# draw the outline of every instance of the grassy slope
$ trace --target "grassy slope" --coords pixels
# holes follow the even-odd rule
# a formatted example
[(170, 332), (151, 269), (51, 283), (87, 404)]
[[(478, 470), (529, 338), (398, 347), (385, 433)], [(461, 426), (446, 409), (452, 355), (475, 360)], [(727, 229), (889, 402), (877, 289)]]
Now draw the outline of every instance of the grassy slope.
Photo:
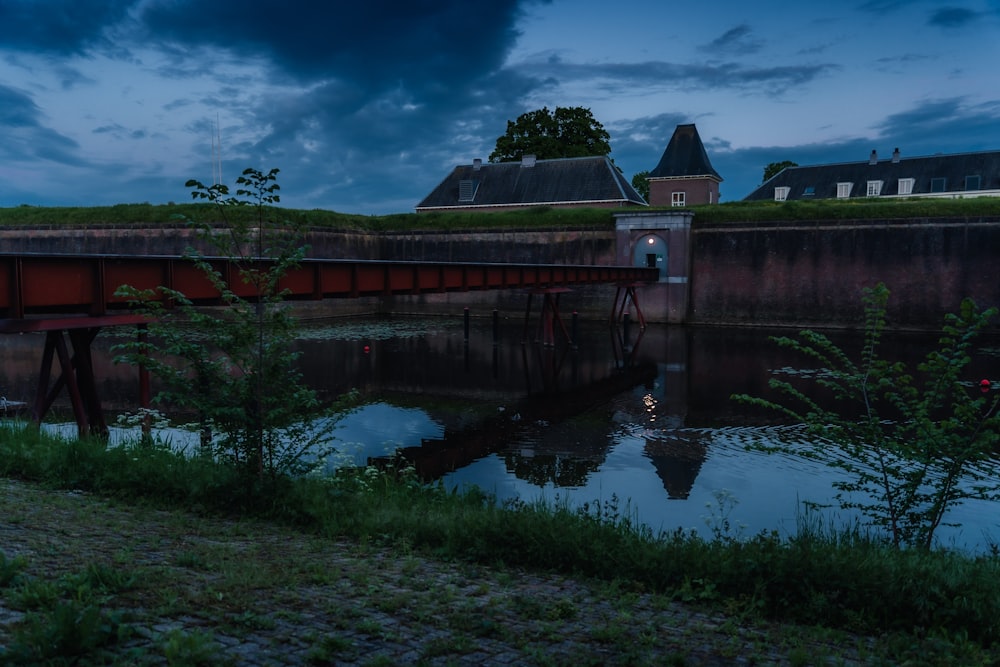
[[(1000, 216), (1000, 198), (984, 197), (972, 199), (855, 200), (847, 201), (824, 200), (812, 202), (734, 202), (717, 205), (693, 207), (696, 222), (702, 224), (734, 222), (801, 220), (873, 219)], [(606, 209), (565, 209), (539, 207), (515, 211), (494, 213), (404, 213), (381, 216), (367, 216), (315, 209), (311, 210), (282, 209), (281, 216), (309, 226), (366, 231), (408, 230), (435, 230), (545, 227), (613, 227), (615, 211)], [(183, 224), (187, 219), (204, 220), (216, 215), (211, 204), (121, 204), (101, 207), (32, 207), (0, 208), (0, 226), (117, 225), (140, 224)], [(239, 214), (239, 209), (230, 209), (229, 214)], [(636, 212), (656, 209), (628, 209)], [(253, 215), (249, 207), (244, 214)]]

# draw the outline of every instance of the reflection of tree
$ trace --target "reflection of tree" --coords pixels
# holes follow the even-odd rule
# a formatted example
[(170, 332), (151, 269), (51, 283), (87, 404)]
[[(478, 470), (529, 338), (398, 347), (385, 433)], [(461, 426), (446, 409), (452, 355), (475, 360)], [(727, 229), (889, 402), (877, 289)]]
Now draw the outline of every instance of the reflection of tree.
[(537, 486), (552, 484), (557, 487), (565, 487), (582, 486), (586, 481), (590, 473), (596, 472), (601, 464), (601, 460), (584, 459), (558, 454), (546, 454), (526, 456), (518, 452), (507, 452), (503, 456), (507, 470), (519, 478)]

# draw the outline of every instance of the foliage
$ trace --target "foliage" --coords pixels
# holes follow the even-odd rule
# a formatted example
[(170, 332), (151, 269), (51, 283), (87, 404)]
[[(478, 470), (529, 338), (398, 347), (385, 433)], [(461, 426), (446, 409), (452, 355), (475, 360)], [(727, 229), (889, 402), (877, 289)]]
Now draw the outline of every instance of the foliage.
[(632, 178), (631, 183), (637, 192), (648, 202), (650, 188), (648, 178), (650, 173), (647, 169), (636, 173)]
[(762, 182), (766, 182), (771, 178), (779, 173), (786, 168), (799, 166), (796, 162), (788, 160), (777, 162), (773, 162), (766, 165), (764, 169)]
[[(713, 540), (682, 531), (657, 535), (637, 524), (627, 502), (622, 510), (616, 497), (575, 511), (563, 503), (500, 502), (472, 487), (456, 493), (440, 485), (423, 485), (404, 464), (382, 469), (344, 470), (334, 478), (311, 476), (283, 479), (281, 484), (263, 489), (253, 509), (258, 515), (335, 539), (348, 538), (362, 545), (404, 549), (409, 553), (445, 559), (553, 571), (611, 581), (623, 590), (654, 592), (742, 617), (760, 617), (898, 638), (901, 652), (941, 640), (944, 647), (973, 643), (986, 648), (1000, 640), (1000, 559), (990, 556), (974, 558), (947, 551), (898, 550), (858, 532), (826, 533), (804, 522), (797, 533), (786, 540), (771, 532), (745, 538), (725, 525), (730, 498), (720, 495), (718, 511), (710, 508), (719, 530)], [(174, 454), (167, 460), (161, 451), (137, 443), (109, 449), (93, 446), (91, 464), (62, 483), (51, 473), (46, 483), (183, 508), (195, 507), (201, 513), (232, 513), (232, 496), (220, 485), (189, 485), (188, 478), (233, 480), (229, 466)], [(53, 438), (38, 439), (31, 428), (0, 433), (0, 461), (13, 461), (2, 474), (32, 477), (40, 470), (72, 471), (68, 442)], [(176, 641), (176, 655), (200, 653), (201, 642)], [(89, 575), (87, 581), (106, 581), (106, 576)]]
[(904, 198), (881, 199), (861, 198), (849, 200), (824, 199), (812, 201), (799, 200), (782, 202), (768, 201), (743, 202), (739, 201), (693, 207), (695, 224), (732, 223), (776, 223), (805, 220), (820, 221), (849, 220), (888, 220), (897, 219), (1000, 216), (1000, 197), (979, 197), (958, 199)]
[[(947, 316), (937, 350), (930, 351), (913, 376), (902, 362), (892, 362), (880, 356), (889, 290), (883, 284), (864, 290), (865, 334), (861, 357), (857, 363), (823, 334), (807, 330), (794, 337), (777, 337), (775, 342), (796, 351), (818, 365), (810, 374), (815, 378), (815, 388), (801, 387), (774, 377), (769, 383), (801, 408), (743, 395), (734, 396), (737, 400), (777, 410), (807, 425), (815, 438), (808, 453), (847, 473), (846, 480), (834, 482), (841, 507), (858, 510), (878, 528), (887, 532), (896, 547), (914, 546), (929, 550), (949, 508), (968, 499), (1000, 500), (1000, 482), (986, 469), (1000, 436), (999, 398), (965, 381), (975, 339), (997, 313), (995, 307), (981, 312), (969, 298), (962, 302), (960, 313)], [(827, 393), (833, 398), (828, 406), (815, 397), (818, 391)]]
[[(274, 221), (278, 199), (277, 168), (265, 173), (249, 168), (237, 180), (236, 194), (230, 196), (228, 186), (188, 181), (194, 198), (214, 203), (223, 225), (191, 221), (200, 238), (213, 245), (225, 260), (221, 262), (190, 249), (186, 252), (219, 296), (220, 308), (200, 308), (182, 292), (165, 286), (143, 291), (124, 285), (117, 294), (127, 297), (134, 309), (151, 317), (149, 338), (119, 345), (125, 360), (146, 366), (164, 385), (156, 400), (181, 410), (194, 410), (205, 450), (220, 460), (231, 461), (244, 471), (260, 477), (286, 471), (301, 472), (306, 464), (305, 456), (315, 454), (323, 435), (310, 431), (310, 423), (322, 413), (315, 392), (303, 384), (291, 347), (298, 329), (294, 318), (283, 303), (282, 278), (305, 257), (301, 229)], [(230, 210), (254, 209), (254, 217), (228, 215)]]
[(489, 162), (518, 161), (525, 155), (535, 155), (537, 159), (547, 159), (609, 155), (611, 151), (610, 136), (601, 123), (596, 120), (589, 109), (581, 107), (556, 107), (553, 113), (547, 107), (522, 114), (514, 121), (508, 121), (506, 132), (497, 139), (495, 149), (489, 156)]

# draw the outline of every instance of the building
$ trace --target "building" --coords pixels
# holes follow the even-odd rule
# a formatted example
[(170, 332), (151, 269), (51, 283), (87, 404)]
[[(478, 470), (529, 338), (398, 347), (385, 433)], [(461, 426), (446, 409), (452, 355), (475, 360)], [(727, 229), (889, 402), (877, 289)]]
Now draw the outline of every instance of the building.
[(478, 159), (471, 164), (458, 166), (428, 195), (416, 206), (416, 212), (443, 211), (495, 211), (542, 206), (573, 208), (620, 208), (648, 205), (607, 156), (537, 160), (531, 155), (525, 155), (519, 162), (486, 163)]
[(888, 159), (879, 159), (874, 149), (866, 161), (792, 167), (782, 170), (744, 198), (745, 201), (775, 200), (780, 201), (831, 199), (918, 197), (956, 198), (961, 197), (1000, 196), (1000, 151), (966, 153), (904, 158), (897, 147)]
[(695, 124), (683, 124), (677, 126), (657, 166), (648, 174), (650, 206), (663, 206), (682, 207), (701, 204), (713, 204), (719, 202), (719, 185), (724, 179), (713, 169)]

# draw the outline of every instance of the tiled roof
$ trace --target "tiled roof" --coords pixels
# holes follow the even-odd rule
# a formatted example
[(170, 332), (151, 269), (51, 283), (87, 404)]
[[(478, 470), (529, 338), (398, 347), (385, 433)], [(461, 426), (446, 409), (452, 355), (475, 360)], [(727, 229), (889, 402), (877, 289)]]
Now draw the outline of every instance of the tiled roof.
[(535, 206), (573, 203), (581, 206), (612, 203), (643, 206), (647, 204), (606, 156), (536, 160), (527, 156), (520, 162), (484, 163), (457, 166), (433, 191), (418, 204), (417, 210), (445, 208), (465, 208), (511, 206)]
[[(784, 169), (746, 196), (744, 200), (775, 200), (775, 188), (788, 187), (787, 200), (799, 200), (836, 198), (838, 194), (838, 183), (852, 183), (850, 198), (868, 197), (868, 181), (883, 181), (879, 196), (908, 196), (899, 192), (900, 179), (913, 179), (911, 196), (932, 195), (946, 196), (960, 193), (974, 195), (976, 191), (1000, 191), (1000, 151), (992, 151), (907, 158), (895, 157), (856, 162), (793, 167)], [(977, 175), (979, 184), (970, 188)], [(967, 184), (967, 177), (972, 177)]]
[(649, 178), (660, 178), (706, 176), (710, 176), (722, 181), (722, 177), (715, 171), (711, 164), (701, 139), (694, 124), (683, 124), (677, 126), (657, 166), (649, 173)]

